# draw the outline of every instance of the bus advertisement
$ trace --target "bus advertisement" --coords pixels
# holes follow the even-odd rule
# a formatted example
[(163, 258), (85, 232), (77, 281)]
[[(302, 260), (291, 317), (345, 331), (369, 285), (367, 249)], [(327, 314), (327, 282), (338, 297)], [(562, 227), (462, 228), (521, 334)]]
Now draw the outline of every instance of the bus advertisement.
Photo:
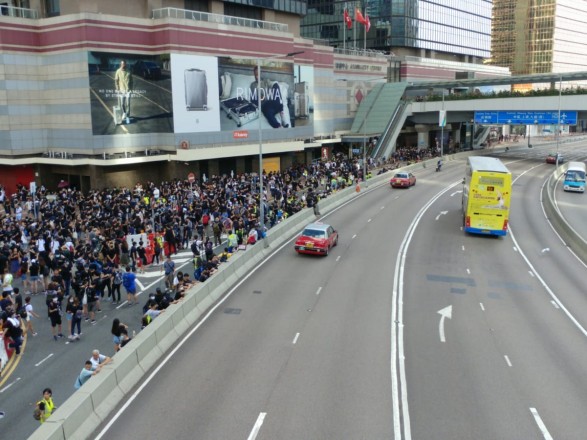
[(566, 191), (580, 192), (583, 193), (585, 192), (586, 168), (585, 163), (581, 162), (569, 162), (568, 165), (567, 170), (565, 173), (563, 183), (563, 190)]
[(510, 199), (511, 199), (512, 183), (511, 173), (499, 159), (495, 158), (479, 156), (472, 156), (468, 158), (465, 176), (463, 180), (463, 194), (462, 198), (463, 220), (463, 230), (468, 233), (501, 236), (506, 236), (508, 227)]

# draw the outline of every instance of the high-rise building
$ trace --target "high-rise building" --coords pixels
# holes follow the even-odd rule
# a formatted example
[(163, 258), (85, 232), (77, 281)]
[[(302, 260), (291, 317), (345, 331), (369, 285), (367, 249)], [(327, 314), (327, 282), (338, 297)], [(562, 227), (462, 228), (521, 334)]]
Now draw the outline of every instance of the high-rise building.
[[(376, 81), (384, 82), (390, 59), (380, 53), (360, 51), (350, 54), (300, 37), (300, 18), (306, 14), (306, 0), (148, 0), (0, 0), (0, 185), (10, 188), (33, 182), (53, 189), (63, 180), (82, 190), (105, 186), (128, 186), (143, 179), (185, 179), (189, 171), (199, 176), (277, 170), (325, 156), (336, 147), (338, 133), (348, 132), (363, 97), (372, 89)], [(267, 88), (267, 99), (260, 108), (252, 93), (259, 68)]]
[(570, 0), (494, 0), (492, 31), (491, 64), (510, 68), (512, 74), (527, 74), (554, 73), (578, 71), (587, 69), (587, 52), (584, 44), (587, 37), (587, 2)]
[[(308, 0), (308, 14), (303, 18), (301, 26), (301, 35), (307, 38), (327, 40), (329, 44), (341, 48), (363, 47), (366, 40), (366, 49), (372, 49), (425, 58), (438, 58), (466, 62), (476, 62), (490, 56), (492, 0), (369, 0), (362, 2), (327, 0)], [(370, 28), (364, 40), (366, 27), (354, 21), (356, 8), (361, 9), (363, 16), (369, 16)], [(353, 20), (352, 29), (345, 29), (343, 15), (345, 7)]]

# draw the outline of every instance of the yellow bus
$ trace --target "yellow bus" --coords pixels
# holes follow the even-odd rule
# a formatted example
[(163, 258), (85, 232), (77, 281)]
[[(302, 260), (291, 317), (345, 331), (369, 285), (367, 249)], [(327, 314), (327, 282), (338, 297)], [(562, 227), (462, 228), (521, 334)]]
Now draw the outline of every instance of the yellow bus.
[(466, 172), (463, 181), (462, 207), (463, 211), (463, 228), (466, 233), (503, 236), (507, 234), (512, 184), (511, 173), (499, 159), (490, 157), (478, 156), (470, 156), (467, 161)]

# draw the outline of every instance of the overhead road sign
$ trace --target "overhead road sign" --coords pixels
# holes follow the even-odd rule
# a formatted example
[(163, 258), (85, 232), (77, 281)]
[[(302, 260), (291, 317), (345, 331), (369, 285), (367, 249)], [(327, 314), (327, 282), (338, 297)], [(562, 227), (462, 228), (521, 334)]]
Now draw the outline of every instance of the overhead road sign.
[[(557, 109), (553, 111), (476, 111), (474, 117), (475, 124), (498, 124), (521, 125), (555, 125), (559, 123), (558, 121), (559, 113)], [(560, 111), (560, 124), (567, 125), (577, 125), (577, 111), (565, 111)]]

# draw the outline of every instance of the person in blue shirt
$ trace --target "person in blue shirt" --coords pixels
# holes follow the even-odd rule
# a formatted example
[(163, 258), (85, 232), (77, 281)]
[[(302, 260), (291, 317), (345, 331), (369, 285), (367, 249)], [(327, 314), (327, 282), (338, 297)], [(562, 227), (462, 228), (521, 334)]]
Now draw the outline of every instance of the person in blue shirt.
[(126, 269), (126, 273), (123, 274), (123, 285), (127, 293), (127, 301), (130, 306), (138, 303), (138, 299), (136, 281), (136, 275), (131, 271), (131, 267), (127, 265)]

